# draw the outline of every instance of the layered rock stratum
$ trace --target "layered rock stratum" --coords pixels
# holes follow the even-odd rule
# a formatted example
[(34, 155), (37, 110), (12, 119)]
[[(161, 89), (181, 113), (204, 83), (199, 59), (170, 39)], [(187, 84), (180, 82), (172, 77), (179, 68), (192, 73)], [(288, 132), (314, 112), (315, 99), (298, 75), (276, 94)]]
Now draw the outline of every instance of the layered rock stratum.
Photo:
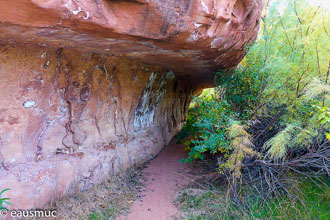
[(212, 86), (215, 71), (219, 69), (227, 70), (237, 65), (245, 55), (244, 47), (256, 39), (263, 4), (261, 0), (0, 0), (0, 185), (0, 189), (10, 188), (5, 197), (10, 197), (15, 208), (29, 208), (42, 207), (51, 201), (71, 192), (77, 187), (81, 190), (87, 190), (113, 173), (152, 158), (165, 146), (182, 127), (192, 95), (197, 94), (203, 88)]

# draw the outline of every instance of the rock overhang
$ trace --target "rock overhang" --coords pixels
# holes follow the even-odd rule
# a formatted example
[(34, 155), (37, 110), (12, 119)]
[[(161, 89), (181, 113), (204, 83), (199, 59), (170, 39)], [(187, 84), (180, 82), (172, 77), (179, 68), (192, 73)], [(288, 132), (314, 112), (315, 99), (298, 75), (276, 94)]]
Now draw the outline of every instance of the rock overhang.
[(244, 49), (246, 45), (256, 39), (260, 21), (260, 16), (263, 5), (263, 0), (177, 0), (173, 1), (157, 0), (105, 0), (85, 1), (63, 0), (3, 0), (0, 5), (0, 42), (7, 45), (14, 44), (36, 44), (47, 47), (53, 47), (76, 48), (80, 50), (113, 56), (123, 56), (139, 60), (146, 63), (158, 65), (172, 70), (189, 80), (208, 85), (212, 84), (214, 72), (219, 69), (228, 69), (237, 65), (245, 55)]
[(178, 133), (184, 124), (192, 96), (212, 84), (214, 73), (217, 69), (229, 69), (236, 66), (244, 56), (244, 46), (256, 38), (263, 0), (86, 0), (1, 0), (0, 9), (0, 188), (12, 188), (5, 196), (10, 198), (15, 208), (29, 208), (42, 207), (50, 201), (72, 192), (77, 187), (83, 191), (100, 182), (110, 175), (131, 166), (152, 159)]

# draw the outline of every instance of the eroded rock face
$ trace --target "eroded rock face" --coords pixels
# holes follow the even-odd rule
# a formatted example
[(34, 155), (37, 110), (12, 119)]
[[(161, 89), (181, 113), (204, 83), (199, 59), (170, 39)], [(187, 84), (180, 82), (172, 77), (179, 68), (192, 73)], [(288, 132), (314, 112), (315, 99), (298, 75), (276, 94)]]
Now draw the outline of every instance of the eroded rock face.
[(0, 188), (11, 188), (12, 203), (21, 207), (40, 207), (55, 196), (60, 196), (67, 192), (71, 186), (77, 185), (83, 190), (102, 180), (107, 175), (120, 169), (153, 158), (181, 127), (193, 91), (191, 86), (176, 77), (174, 72), (157, 67), (130, 60), (126, 58), (110, 57), (66, 49), (53, 49), (27, 46), (9, 48), (0, 54), (1, 79), (0, 120), (1, 154), (2, 166), (0, 170)]
[(212, 85), (213, 71), (219, 68), (226, 69), (236, 66), (243, 57), (245, 45), (256, 38), (262, 6), (262, 0), (175, 0), (168, 1), (156, 0), (98, 0), (90, 1), (58, 0), (2, 0), (0, 7), (0, 189), (11, 188), (6, 194), (17, 208), (42, 207), (51, 200), (63, 196), (77, 186), (82, 190), (86, 190), (104, 179), (107, 175), (137, 163), (145, 161), (156, 155), (173, 137), (182, 127), (192, 95), (198, 93), (203, 87)]
[(0, 37), (5, 44), (34, 43), (48, 47), (72, 47), (103, 54), (125, 56), (137, 59), (147, 63), (165, 67), (194, 80), (198, 79), (199, 83), (211, 83), (214, 70), (236, 66), (244, 56), (244, 48), (246, 44), (251, 42), (256, 38), (262, 6), (262, 0), (95, 0), (91, 1), (65, 0), (2, 0), (0, 6)]

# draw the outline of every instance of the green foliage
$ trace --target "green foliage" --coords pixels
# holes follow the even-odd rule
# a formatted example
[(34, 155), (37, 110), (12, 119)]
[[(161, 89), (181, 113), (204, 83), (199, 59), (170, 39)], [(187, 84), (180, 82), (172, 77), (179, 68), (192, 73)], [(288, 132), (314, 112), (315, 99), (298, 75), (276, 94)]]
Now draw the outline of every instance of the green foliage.
[(265, 143), (264, 148), (269, 149), (268, 154), (273, 158), (284, 158), (286, 155), (288, 149), (294, 146), (294, 142), (292, 141), (297, 134), (297, 130), (301, 129), (295, 125), (289, 124), (285, 129), (281, 131), (274, 137)]
[[(286, 128), (265, 143), (264, 148), (268, 150), (268, 154), (273, 158), (284, 158), (287, 150), (293, 147), (308, 147), (315, 138), (322, 139), (322, 133), (319, 132), (325, 128), (327, 132), (328, 127), (324, 125), (323, 121), (318, 119), (315, 114), (310, 114), (317, 106), (329, 108), (330, 104), (330, 98), (329, 94), (330, 90), (329, 82), (330, 66), (330, 13), (323, 8), (312, 5), (303, 0), (292, 0), (288, 1), (269, 1), (268, 7), (264, 15), (262, 27), (257, 41), (250, 49), (245, 62), (241, 63), (248, 69), (258, 72), (262, 79), (258, 103), (255, 107), (253, 111), (257, 112), (256, 116), (260, 118), (264, 115), (268, 115), (272, 117), (281, 109), (283, 112), (277, 123)], [(249, 63), (254, 61), (260, 64), (257, 69), (252, 67)]]
[[(308, 104), (314, 104), (323, 105), (323, 97), (324, 93), (329, 91), (328, 81), (330, 58), (330, 46), (329, 42), (330, 24), (330, 13), (322, 8), (310, 6), (306, 1), (300, 0), (291, 0), (286, 2), (282, 1), (275, 1), (270, 6), (265, 16), (263, 27), (260, 34), (260, 38), (254, 45), (252, 49), (255, 53), (262, 53), (264, 56), (264, 67), (259, 71), (266, 71), (268, 75), (265, 88), (262, 95), (261, 102), (267, 107), (286, 106), (287, 110), (285, 120), (290, 122), (301, 121), (302, 117), (299, 113), (308, 109)], [(329, 97), (325, 97), (324, 104), (329, 104)], [(277, 5), (281, 3), (281, 8)]]
[(230, 105), (225, 101), (220, 101), (214, 97), (210, 98), (207, 94), (206, 96), (197, 97), (193, 102), (194, 107), (190, 109), (188, 117), (188, 121), (183, 131), (184, 132), (189, 131), (192, 138), (185, 143), (190, 151), (188, 155), (188, 158), (183, 160), (185, 162), (190, 162), (194, 159), (203, 159), (205, 152), (209, 152), (213, 154), (220, 152), (227, 156), (231, 149), (228, 144), (229, 144), (226, 134), (227, 123), (228, 124), (231, 117), (231, 112)]
[[(228, 131), (234, 120), (240, 119), (244, 122), (252, 113), (258, 102), (258, 97), (262, 84), (262, 78), (256, 70), (260, 64), (246, 62), (251, 69), (242, 66), (238, 69), (233, 71), (229, 75), (220, 70), (216, 75), (215, 81), (218, 86), (213, 90), (206, 90), (201, 96), (194, 99), (188, 114), (187, 122), (182, 131), (177, 137), (181, 142), (188, 146), (190, 151), (187, 159), (183, 160), (185, 162), (190, 162), (194, 159), (203, 159), (204, 153), (208, 152), (214, 154), (220, 153), (223, 157), (227, 158), (234, 148), (230, 143), (230, 135)], [(183, 139), (190, 136), (189, 140), (184, 143)]]
[[(322, 128), (325, 128), (325, 130), (329, 130), (330, 124), (330, 108), (328, 107), (323, 107), (314, 105), (313, 107), (316, 109), (315, 117), (316, 117), (319, 124), (321, 124)], [(330, 134), (329, 132), (325, 132), (325, 135), (328, 140), (330, 140)], [(314, 111), (310, 113), (312, 114), (311, 115), (315, 112)]]
[(234, 178), (241, 178), (242, 161), (245, 157), (250, 156), (261, 156), (257, 152), (253, 150), (253, 144), (251, 141), (251, 135), (246, 131), (244, 126), (241, 125), (237, 122), (233, 122), (231, 126), (229, 128), (228, 135), (230, 142), (230, 146), (233, 150), (230, 155), (226, 162), (222, 163), (220, 161), (219, 168), (220, 173), (225, 173), (223, 172), (225, 169), (229, 169), (232, 174)]
[[(215, 154), (219, 153), (226, 159), (234, 149), (230, 143), (230, 135), (228, 132), (233, 120), (240, 120), (244, 123), (253, 112), (257, 105), (264, 78), (267, 74), (261, 74), (258, 70), (263, 67), (260, 55), (252, 54), (259, 60), (245, 59), (244, 64), (237, 69), (230, 71), (230, 73), (222, 71), (217, 72), (215, 78), (215, 84), (218, 86), (213, 90), (205, 90), (201, 96), (194, 99), (188, 114), (187, 122), (182, 131), (177, 137), (181, 142), (188, 146), (190, 151), (187, 159), (183, 160), (185, 162), (190, 162), (194, 159), (203, 159), (205, 153), (210, 153)], [(184, 142), (183, 140), (190, 135), (190, 139)]]
[(4, 207), (5, 204), (9, 205), (13, 205), (9, 202), (7, 201), (11, 199), (9, 198), (2, 198), (3, 193), (11, 189), (5, 189), (1, 191), (0, 194), (0, 210), (4, 210), (2, 209), (9, 211), (8, 209)]
[(330, 109), (329, 107), (313, 106), (316, 108), (317, 112), (317, 119), (318, 119), (320, 124), (325, 125), (329, 125), (330, 123)]
[(235, 70), (230, 71), (229, 74), (223, 71), (216, 72), (215, 81), (217, 88), (218, 93), (223, 92), (223, 98), (231, 104), (231, 108), (240, 119), (247, 119), (248, 117), (256, 106), (258, 102), (258, 98), (260, 91), (262, 87), (262, 82), (265, 77), (266, 73), (260, 73), (260, 69), (262, 68), (262, 62), (260, 61), (260, 57), (256, 58), (257, 60), (251, 60), (251, 57), (249, 57), (244, 60), (244, 66), (242, 65)]

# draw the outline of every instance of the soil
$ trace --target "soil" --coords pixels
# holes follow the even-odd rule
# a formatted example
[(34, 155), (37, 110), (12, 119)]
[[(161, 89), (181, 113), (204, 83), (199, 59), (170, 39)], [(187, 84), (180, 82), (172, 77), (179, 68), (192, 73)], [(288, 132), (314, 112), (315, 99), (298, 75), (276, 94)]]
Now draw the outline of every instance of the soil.
[(173, 202), (175, 199), (177, 194), (185, 185), (189, 184), (192, 177), (190, 173), (191, 169), (190, 165), (179, 162), (179, 160), (187, 156), (187, 152), (184, 145), (178, 144), (173, 140), (155, 159), (151, 161), (143, 171), (142, 178), (144, 181), (144, 188), (140, 195), (140, 199), (135, 201), (131, 207), (131, 211), (128, 215), (119, 217), (119, 220), (167, 220), (174, 219), (178, 214), (178, 210)]

